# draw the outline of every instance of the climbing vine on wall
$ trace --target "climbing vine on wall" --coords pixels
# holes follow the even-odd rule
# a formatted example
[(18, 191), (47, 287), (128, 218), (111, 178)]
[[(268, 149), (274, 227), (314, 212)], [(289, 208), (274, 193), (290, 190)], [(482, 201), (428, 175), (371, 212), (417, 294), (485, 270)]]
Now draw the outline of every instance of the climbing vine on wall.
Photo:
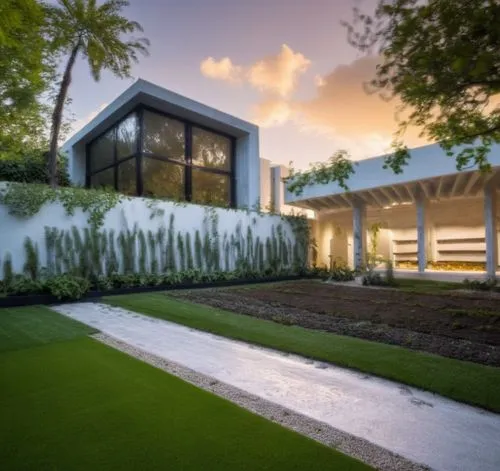
[(0, 202), (7, 207), (11, 215), (26, 218), (35, 216), (46, 203), (59, 202), (63, 206), (68, 216), (74, 215), (75, 210), (79, 209), (88, 214), (88, 223), (93, 226), (102, 227), (106, 213), (119, 203), (122, 196), (117, 193), (102, 190), (64, 187), (54, 189), (46, 185), (38, 184), (8, 183), (0, 191)]

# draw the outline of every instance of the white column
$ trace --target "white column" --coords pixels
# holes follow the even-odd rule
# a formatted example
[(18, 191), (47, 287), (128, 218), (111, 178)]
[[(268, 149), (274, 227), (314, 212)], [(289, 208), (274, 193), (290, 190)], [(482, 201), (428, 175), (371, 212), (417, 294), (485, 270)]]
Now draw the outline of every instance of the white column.
[(486, 270), (488, 278), (495, 278), (498, 264), (498, 246), (496, 222), (496, 189), (492, 186), (487, 186), (484, 190), (484, 211), (485, 231), (486, 253)]
[(424, 273), (427, 266), (427, 245), (426, 208), (426, 202), (425, 198), (419, 197), (416, 201), (417, 223), (417, 247), (418, 269), (419, 273)]
[(354, 269), (361, 269), (364, 264), (366, 248), (366, 231), (365, 227), (366, 219), (366, 208), (364, 204), (357, 202), (353, 208), (353, 249)]

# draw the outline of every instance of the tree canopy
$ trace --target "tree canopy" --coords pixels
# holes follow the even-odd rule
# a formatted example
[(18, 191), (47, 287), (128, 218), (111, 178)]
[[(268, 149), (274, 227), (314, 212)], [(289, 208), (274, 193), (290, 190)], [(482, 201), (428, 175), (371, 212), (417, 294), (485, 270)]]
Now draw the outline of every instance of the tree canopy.
[(53, 77), (53, 70), (48, 51), (48, 42), (44, 33), (45, 21), (44, 6), (35, 0), (1, 0), (0, 5), (0, 157), (12, 157), (24, 152), (33, 150), (45, 143), (46, 134), (44, 132), (46, 108), (41, 100), (41, 96), (50, 87), (50, 81)]
[(123, 9), (129, 5), (128, 0), (108, 0), (99, 5), (96, 0), (58, 0), (58, 6), (47, 6), (49, 32), (53, 46), (64, 54), (68, 56), (52, 115), (52, 120), (49, 157), (49, 168), (52, 186), (56, 185), (58, 139), (63, 115), (63, 109), (71, 81), (72, 71), (77, 57), (80, 53), (86, 58), (94, 80), (98, 81), (103, 70), (108, 70), (120, 78), (129, 77), (132, 64), (138, 61), (138, 53), (147, 54), (147, 48), (149, 41), (145, 38), (134, 38), (133, 33), (144, 31), (139, 23), (130, 20), (122, 15)]
[(380, 93), (384, 99), (398, 98), (408, 117), (399, 122), (394, 142), (395, 152), (386, 159), (386, 165), (399, 174), (411, 156), (403, 141), (404, 133), (408, 126), (418, 126), (422, 131), (422, 135), (432, 141), (437, 141), (449, 156), (455, 156), (458, 170), (476, 167), (482, 170), (489, 170), (488, 154), (492, 144), (500, 142), (500, 16), (500, 0), (495, 0), (380, 0), (374, 15), (369, 15), (354, 8), (354, 20), (346, 24), (349, 42), (359, 50), (380, 55), (381, 61), (375, 76), (368, 86), (369, 91)]

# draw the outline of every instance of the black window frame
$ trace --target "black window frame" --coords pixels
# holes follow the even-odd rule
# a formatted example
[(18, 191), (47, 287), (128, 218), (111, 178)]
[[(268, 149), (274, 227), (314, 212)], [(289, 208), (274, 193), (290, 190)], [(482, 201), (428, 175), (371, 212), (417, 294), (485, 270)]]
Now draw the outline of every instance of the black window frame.
[[(144, 192), (143, 168), (142, 163), (144, 158), (152, 159), (182, 165), (184, 169), (184, 201), (192, 202), (192, 173), (193, 169), (209, 173), (223, 175), (229, 177), (229, 207), (236, 208), (236, 137), (203, 125), (159, 110), (145, 105), (139, 105), (126, 114), (123, 118), (111, 125), (86, 144), (86, 173), (85, 184), (87, 188), (91, 188), (92, 176), (114, 167), (114, 189), (118, 192), (118, 166), (125, 161), (132, 159), (136, 159), (136, 196), (143, 196)], [(184, 161), (167, 156), (144, 152), (144, 111), (146, 111), (184, 123), (184, 144), (185, 152)], [(193, 141), (192, 143), (192, 128), (197, 128), (227, 138), (230, 144), (230, 169), (226, 170), (192, 164)], [(137, 137), (137, 147), (135, 152), (122, 158), (118, 158), (117, 134), (119, 125), (134, 114), (136, 114), (138, 130)], [(91, 147), (94, 142), (109, 132), (113, 131), (114, 140), (113, 163), (93, 172), (91, 165)]]

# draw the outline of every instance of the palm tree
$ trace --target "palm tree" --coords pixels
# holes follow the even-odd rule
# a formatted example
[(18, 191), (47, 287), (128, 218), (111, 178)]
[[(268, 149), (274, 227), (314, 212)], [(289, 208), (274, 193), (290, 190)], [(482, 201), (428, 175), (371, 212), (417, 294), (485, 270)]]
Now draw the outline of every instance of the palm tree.
[(95, 0), (58, 0), (58, 6), (47, 6), (47, 13), (52, 43), (57, 50), (69, 55), (64, 71), (52, 116), (51, 134), (49, 156), (49, 165), (50, 183), (52, 187), (56, 187), (57, 161), (57, 148), (64, 106), (71, 81), (72, 70), (77, 57), (81, 53), (87, 60), (94, 80), (99, 81), (102, 70), (107, 69), (120, 78), (129, 77), (132, 63), (138, 62), (138, 53), (147, 54), (147, 48), (149, 41), (145, 38), (133, 38), (126, 40), (122, 40), (122, 35), (130, 35), (137, 31), (142, 32), (142, 26), (134, 21), (130, 21), (121, 14), (123, 9), (129, 5), (128, 0), (107, 0), (98, 7)]

